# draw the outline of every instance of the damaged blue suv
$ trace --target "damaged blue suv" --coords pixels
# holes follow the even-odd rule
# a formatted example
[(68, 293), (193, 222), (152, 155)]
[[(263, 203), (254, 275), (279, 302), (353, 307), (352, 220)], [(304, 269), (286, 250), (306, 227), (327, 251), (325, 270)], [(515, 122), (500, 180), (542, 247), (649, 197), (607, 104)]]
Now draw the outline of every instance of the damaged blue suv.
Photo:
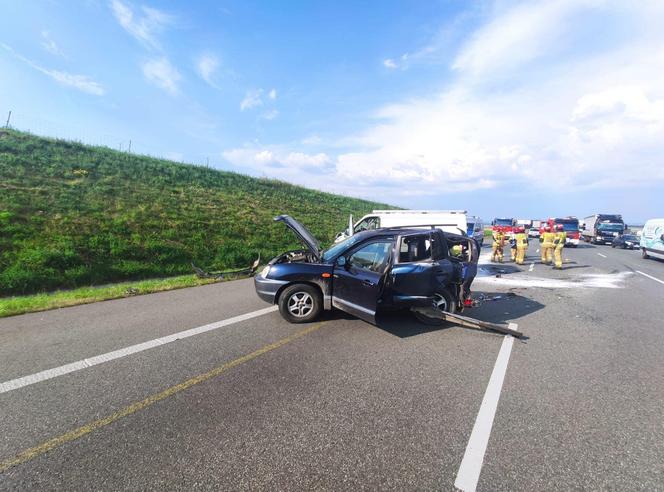
[[(310, 322), (318, 317), (323, 310), (339, 309), (371, 323), (376, 323), (376, 313), (382, 310), (432, 306), (447, 312), (457, 312), (463, 309), (464, 301), (470, 297), (470, 286), (477, 272), (479, 250), (476, 241), (464, 235), (451, 234), (435, 228), (392, 228), (369, 230), (357, 233), (325, 250), (321, 249), (319, 243), (304, 226), (287, 214), (274, 218), (293, 230), (303, 244), (304, 249), (286, 252), (273, 259), (254, 279), (256, 291), (260, 298), (279, 307), (281, 315), (288, 321), (294, 323)], [(432, 318), (422, 319), (423, 315), (415, 313), (423, 322), (436, 323)]]

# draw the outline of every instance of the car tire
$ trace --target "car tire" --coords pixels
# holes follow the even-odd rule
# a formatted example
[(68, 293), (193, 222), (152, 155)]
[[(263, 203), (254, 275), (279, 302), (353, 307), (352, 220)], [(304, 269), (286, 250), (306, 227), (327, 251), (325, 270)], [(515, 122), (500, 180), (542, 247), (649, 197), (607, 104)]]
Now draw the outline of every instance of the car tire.
[(641, 251), (641, 255), (643, 259), (648, 259), (649, 257), (649, 256), (646, 251), (645, 248), (642, 248)]
[(610, 246), (615, 249), (615, 245), (613, 244)]
[(283, 318), (291, 323), (305, 323), (310, 322), (318, 318), (322, 310), (322, 298), (320, 290), (308, 284), (295, 284), (287, 287), (281, 294), (278, 301), (279, 310)]
[[(442, 289), (434, 294), (434, 304), (437, 308), (450, 313), (456, 313), (456, 304), (452, 295), (447, 289)], [(415, 311), (416, 318), (422, 323), (431, 326), (440, 326), (447, 323), (447, 322), (439, 318), (431, 318), (419, 312)]]

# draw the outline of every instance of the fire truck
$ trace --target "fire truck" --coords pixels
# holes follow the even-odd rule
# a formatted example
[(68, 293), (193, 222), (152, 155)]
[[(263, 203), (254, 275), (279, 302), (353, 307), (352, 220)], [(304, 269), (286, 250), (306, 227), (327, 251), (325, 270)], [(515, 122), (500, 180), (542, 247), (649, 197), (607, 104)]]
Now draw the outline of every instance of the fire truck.
[(570, 216), (562, 218), (550, 218), (546, 221), (541, 222), (540, 233), (543, 233), (543, 228), (548, 225), (552, 231), (555, 231), (555, 226), (559, 224), (563, 224), (563, 229), (566, 234), (566, 246), (577, 247), (579, 243), (580, 239), (579, 220), (575, 217)]
[(514, 229), (516, 225), (516, 219), (512, 218), (494, 218), (491, 224), (493, 231), (502, 231), (508, 239), (514, 234)]

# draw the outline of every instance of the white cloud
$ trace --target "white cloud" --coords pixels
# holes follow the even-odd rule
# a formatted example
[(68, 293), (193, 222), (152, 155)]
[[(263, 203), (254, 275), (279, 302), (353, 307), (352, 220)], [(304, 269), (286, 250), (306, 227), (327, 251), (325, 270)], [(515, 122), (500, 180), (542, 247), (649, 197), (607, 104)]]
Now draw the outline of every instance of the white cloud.
[(74, 74), (63, 71), (45, 68), (29, 59), (15, 52), (10, 46), (0, 43), (0, 46), (11, 54), (17, 59), (21, 61), (37, 71), (48, 76), (62, 85), (67, 86), (92, 95), (101, 96), (105, 94), (105, 90), (102, 85), (86, 75)]
[(282, 148), (261, 148), (246, 147), (227, 150), (222, 153), (223, 157), (229, 162), (237, 166), (252, 168), (257, 171), (263, 172), (272, 170), (279, 169), (279, 175), (286, 173), (296, 173), (300, 174), (302, 170), (318, 171), (323, 168), (331, 166), (332, 162), (331, 158), (325, 153), (310, 154), (297, 151), (292, 151)]
[(383, 60), (383, 64), (386, 68), (390, 69), (394, 69), (398, 68), (398, 66), (396, 62), (392, 59), (388, 59), (390, 58)]
[[(256, 89), (248, 90), (245, 95), (240, 104), (241, 111), (243, 111), (265, 105), (264, 96), (265, 92), (262, 88)], [(274, 109), (263, 113), (262, 118), (267, 119), (273, 119), (279, 114), (277, 110)], [(272, 87), (267, 93), (268, 102), (277, 100), (277, 90)]]
[(42, 40), (41, 45), (43, 49), (52, 54), (59, 57), (66, 58), (66, 56), (55, 41), (51, 38), (49, 30), (44, 30), (41, 32)]
[(113, 14), (120, 25), (131, 35), (148, 48), (159, 49), (160, 45), (156, 36), (167, 26), (174, 22), (173, 16), (156, 9), (145, 6), (141, 7), (141, 13), (137, 13), (129, 5), (118, 0), (112, 0), (110, 3)]
[(608, 2), (604, 0), (541, 0), (518, 4), (497, 16), (476, 32), (457, 56), (453, 64), (454, 69), (476, 75), (492, 75), (518, 66), (523, 63), (529, 62), (546, 53), (554, 53), (564, 47), (570, 39), (568, 35), (575, 22), (589, 19), (593, 9), (597, 9)]
[(218, 58), (213, 54), (209, 53), (201, 54), (196, 61), (196, 71), (201, 78), (212, 87), (219, 89), (219, 87), (214, 79), (220, 65)]
[(243, 99), (240, 104), (241, 111), (264, 105), (263, 104), (262, 95), (264, 90), (261, 89), (248, 91)]
[(181, 79), (181, 75), (166, 57), (159, 58), (146, 61), (142, 66), (143, 73), (146, 79), (149, 82), (172, 95), (176, 95), (179, 91), (179, 83)]
[[(453, 66), (457, 75), (441, 92), (433, 96), (386, 105), (375, 114), (375, 120), (360, 133), (344, 140), (352, 150), (337, 156), (335, 181), (374, 191), (392, 187), (397, 195), (407, 196), (418, 190), (462, 191), (495, 187), (499, 185), (553, 187), (571, 191), (595, 187), (619, 187), (664, 181), (664, 166), (660, 165), (664, 147), (664, 32), (655, 19), (662, 19), (664, 9), (655, 2), (634, 5), (617, 2), (583, 1), (555, 1), (534, 3), (528, 2), (496, 15), (461, 48)], [(614, 36), (587, 50), (561, 50), (561, 38), (574, 47), (568, 27), (599, 19), (618, 27)]]
[(279, 111), (275, 109), (271, 109), (261, 114), (261, 118), (267, 120), (272, 120), (278, 117), (279, 113)]

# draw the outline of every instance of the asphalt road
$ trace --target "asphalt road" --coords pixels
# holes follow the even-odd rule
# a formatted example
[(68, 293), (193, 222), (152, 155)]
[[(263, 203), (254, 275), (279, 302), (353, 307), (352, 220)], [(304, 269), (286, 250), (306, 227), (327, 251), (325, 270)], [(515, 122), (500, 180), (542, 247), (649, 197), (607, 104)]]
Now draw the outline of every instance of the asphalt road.
[[(376, 327), (338, 312), (325, 317), (321, 324), (289, 325), (275, 312), (270, 312), (0, 394), (0, 489), (243, 489), (453, 489), (504, 337), (457, 327), (433, 328), (420, 325), (409, 314), (389, 314)], [(664, 485), (664, 283), (664, 261), (642, 260), (638, 252), (588, 246), (565, 250), (566, 266), (561, 273), (539, 263), (533, 243), (526, 266), (484, 264), (473, 290), (491, 299), (466, 314), (489, 321), (515, 321), (528, 338), (513, 344), (479, 477), (478, 490), (538, 490), (578, 489), (657, 490)], [(269, 307), (255, 296), (251, 279), (0, 319), (0, 383)]]

